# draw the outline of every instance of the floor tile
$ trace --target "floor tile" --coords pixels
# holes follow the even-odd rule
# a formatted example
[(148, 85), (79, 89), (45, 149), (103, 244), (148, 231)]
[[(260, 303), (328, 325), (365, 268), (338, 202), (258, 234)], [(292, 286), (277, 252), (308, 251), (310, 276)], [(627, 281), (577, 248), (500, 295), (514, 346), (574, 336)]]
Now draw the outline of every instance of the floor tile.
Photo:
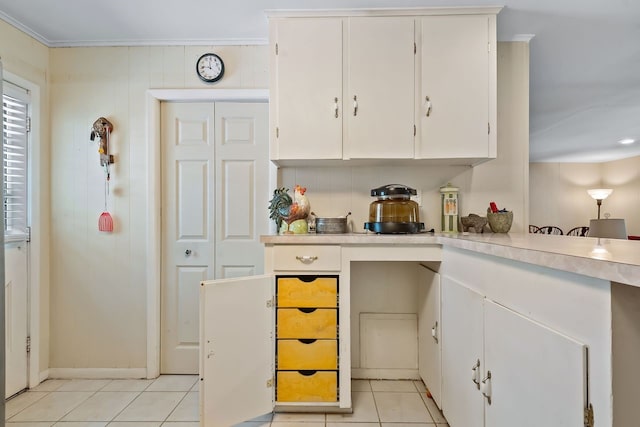
[(447, 423), (447, 421), (433, 400), (433, 399), (426, 397), (427, 394), (421, 393), (421, 397), (423, 400), (431, 416), (436, 423)]
[(147, 389), (150, 384), (155, 381), (152, 379), (121, 379), (117, 380), (114, 380), (108, 384), (103, 388), (99, 391), (143, 391)]
[(107, 423), (107, 427), (159, 427), (163, 423), (159, 422), (112, 422), (108, 424)]
[(375, 392), (377, 391), (390, 392), (417, 392), (416, 388), (412, 381), (408, 380), (371, 380), (370, 382), (372, 390)]
[(275, 413), (272, 421), (273, 423), (296, 422), (322, 422), (324, 425), (325, 418), (325, 414), (319, 413)]
[(145, 392), (138, 395), (138, 397), (117, 416), (113, 421), (164, 421), (184, 397), (187, 392)]
[(73, 391), (99, 391), (113, 380), (103, 379), (99, 380), (93, 379), (73, 379), (60, 386), (56, 391), (66, 391), (64, 392)]
[(37, 386), (31, 389), (30, 391), (55, 391), (61, 386), (71, 381), (72, 380), (52, 379), (48, 379), (41, 383)]
[(419, 393), (380, 392), (374, 392), (374, 397), (380, 418), (380, 422), (411, 423), (434, 423)]
[(352, 391), (372, 391), (371, 386), (369, 382), (369, 380), (352, 380), (351, 383)]
[(157, 378), (145, 391), (189, 391), (194, 386), (198, 379), (198, 376), (194, 375), (164, 375)]
[(325, 427), (325, 423), (323, 422), (304, 422), (300, 421), (288, 422), (277, 422), (273, 421), (271, 425), (273, 427)]
[(97, 392), (77, 407), (72, 411), (62, 418), (62, 421), (111, 421), (117, 415), (141, 393), (138, 392)]
[(270, 421), (249, 421), (234, 425), (233, 427), (268, 427), (272, 424), (271, 423)]
[(54, 423), (54, 427), (105, 427), (107, 424), (107, 422), (89, 421), (78, 421), (66, 422), (62, 421), (55, 424)]
[[(170, 421), (162, 424), (163, 427), (199, 427), (199, 422), (184, 422), (186, 421), (170, 422)], [(269, 422), (264, 425), (268, 426)]]
[(326, 425), (328, 427), (380, 427), (380, 424), (376, 422), (374, 423), (359, 423), (355, 424), (351, 422), (327, 422)]
[(261, 415), (250, 420), (247, 420), (247, 422), (255, 422), (272, 421), (274, 415), (273, 412), (262, 415)]
[(11, 422), (7, 422), (4, 427), (48, 427), (52, 426), (55, 422), (17, 422), (15, 423)]
[(327, 414), (326, 417), (327, 421), (336, 422), (376, 422), (379, 420), (372, 392), (352, 392), (352, 399), (353, 413), (347, 414)]
[(199, 421), (199, 392), (188, 392), (186, 395), (174, 410), (167, 419), (167, 421)]
[(423, 381), (417, 380), (413, 382), (417, 390), (422, 393), (427, 391), (427, 388)]
[(28, 421), (57, 421), (92, 395), (92, 392), (67, 392), (63, 393), (55, 392), (51, 392), (39, 400), (10, 419), (11, 422)]
[(432, 423), (381, 423), (381, 427), (436, 427), (436, 425)]
[(5, 415), (6, 419), (8, 419), (47, 395), (47, 392), (35, 392), (29, 391), (16, 396), (5, 402)]

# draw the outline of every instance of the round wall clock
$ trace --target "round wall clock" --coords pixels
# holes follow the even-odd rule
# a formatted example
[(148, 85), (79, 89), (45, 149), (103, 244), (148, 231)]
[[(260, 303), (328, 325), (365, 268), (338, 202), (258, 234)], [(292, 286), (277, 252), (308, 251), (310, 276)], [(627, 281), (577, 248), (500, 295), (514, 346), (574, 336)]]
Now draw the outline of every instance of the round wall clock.
[(224, 63), (220, 57), (213, 53), (205, 53), (197, 60), (196, 67), (196, 71), (201, 80), (208, 83), (212, 83), (222, 79), (224, 72)]

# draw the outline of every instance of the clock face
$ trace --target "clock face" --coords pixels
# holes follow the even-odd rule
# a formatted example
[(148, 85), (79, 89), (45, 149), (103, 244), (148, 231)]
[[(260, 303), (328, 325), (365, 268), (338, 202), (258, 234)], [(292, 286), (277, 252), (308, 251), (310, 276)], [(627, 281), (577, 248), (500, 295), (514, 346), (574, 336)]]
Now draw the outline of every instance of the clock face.
[(198, 75), (203, 81), (211, 83), (220, 80), (224, 73), (224, 64), (222, 60), (218, 55), (211, 53), (206, 53), (199, 58), (196, 64), (196, 70)]

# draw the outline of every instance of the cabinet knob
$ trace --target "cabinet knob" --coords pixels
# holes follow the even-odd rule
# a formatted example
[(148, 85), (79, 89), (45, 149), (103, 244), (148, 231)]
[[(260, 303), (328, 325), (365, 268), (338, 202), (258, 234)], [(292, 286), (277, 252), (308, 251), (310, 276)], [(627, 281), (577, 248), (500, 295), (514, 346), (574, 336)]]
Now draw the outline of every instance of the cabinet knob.
[(430, 115), (431, 110), (432, 106), (429, 96), (426, 96), (425, 98), (426, 116), (427, 117), (431, 116)]
[(185, 256), (187, 256), (187, 257), (191, 255), (192, 254), (192, 250), (188, 249), (186, 250), (185, 251)]
[(487, 400), (487, 404), (491, 405), (492, 401), (491, 397), (492, 393), (491, 382), (491, 371), (487, 371), (487, 373), (486, 377), (482, 380), (482, 385), (481, 383), (480, 389), (483, 395)]
[(479, 367), (480, 369), (480, 363), (479, 358), (476, 363), (472, 366), (472, 381), (476, 386), (479, 391), (480, 388), (480, 372)]

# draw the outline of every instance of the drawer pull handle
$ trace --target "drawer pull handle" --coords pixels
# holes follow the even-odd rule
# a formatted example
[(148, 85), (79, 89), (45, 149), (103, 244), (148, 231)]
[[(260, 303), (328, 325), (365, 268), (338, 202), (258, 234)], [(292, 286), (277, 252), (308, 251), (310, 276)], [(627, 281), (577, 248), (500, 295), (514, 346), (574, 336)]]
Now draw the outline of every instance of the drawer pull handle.
[(301, 375), (306, 376), (311, 376), (313, 375), (318, 371), (314, 370), (300, 370), (298, 371)]
[(296, 260), (300, 261), (300, 262), (308, 264), (313, 262), (317, 260), (319, 258), (316, 256), (310, 256), (306, 255), (308, 256), (296, 256)]
[(480, 363), (479, 358), (472, 368), (472, 381), (476, 386), (479, 391), (480, 389), (480, 372), (479, 367), (480, 369)]
[(304, 313), (308, 313), (306, 314), (312, 313), (318, 309), (316, 308), (298, 308), (298, 310)]
[(312, 344), (316, 342), (318, 340), (316, 339), (300, 339), (297, 341), (299, 341), (303, 344)]
[(486, 376), (482, 381), (481, 387), (481, 391), (483, 395), (487, 400), (487, 404), (491, 405), (492, 401), (492, 393), (491, 380), (492, 376), (491, 375), (491, 371), (487, 371), (487, 375)]

